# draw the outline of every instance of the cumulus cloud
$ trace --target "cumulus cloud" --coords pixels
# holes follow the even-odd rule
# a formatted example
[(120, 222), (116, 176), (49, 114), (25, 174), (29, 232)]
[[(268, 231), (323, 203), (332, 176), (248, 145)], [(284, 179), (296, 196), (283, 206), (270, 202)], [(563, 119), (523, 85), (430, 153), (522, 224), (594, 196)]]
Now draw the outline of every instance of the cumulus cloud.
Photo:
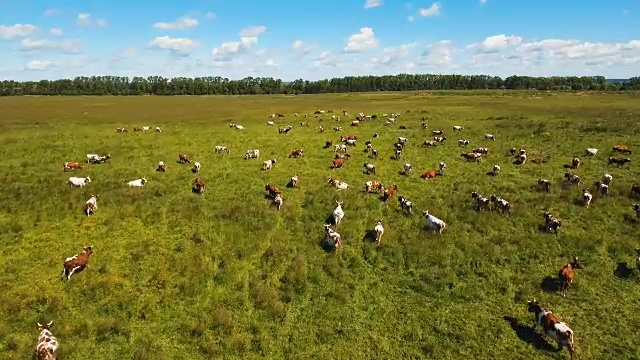
[(173, 22), (159, 22), (154, 24), (153, 27), (160, 30), (176, 30), (190, 28), (199, 26), (199, 21), (195, 19), (188, 16), (184, 16), (179, 18)]
[(367, 9), (382, 6), (383, 4), (383, 0), (366, 0), (364, 6), (365, 9)]
[(512, 48), (521, 44), (523, 39), (521, 37), (513, 35), (507, 36), (504, 34), (497, 35), (486, 37), (482, 43), (477, 43), (473, 44), (468, 47), (469, 49), (473, 49), (479, 52), (489, 53), (502, 51), (507, 49)]
[(418, 43), (413, 43), (405, 44), (393, 47), (383, 49), (382, 56), (372, 58), (371, 62), (375, 64), (387, 65), (391, 65), (395, 63), (399, 60), (408, 56), (411, 49), (415, 48)]
[(428, 66), (447, 66), (453, 64), (453, 57), (454, 49), (452, 41), (448, 40), (442, 40), (428, 46), (423, 53), (421, 59), (421, 63)]
[(99, 27), (103, 27), (107, 25), (107, 24), (106, 20), (102, 19), (93, 20), (93, 19), (89, 13), (81, 13), (77, 16), (77, 20), (76, 22), (78, 26), (85, 27), (95, 26)]
[(429, 8), (420, 8), (417, 13), (424, 17), (432, 17), (437, 16), (440, 14), (441, 6), (438, 2), (434, 2)]
[(187, 56), (201, 44), (198, 41), (187, 38), (172, 38), (168, 36), (164, 36), (158, 37), (148, 43), (148, 47), (170, 51), (172, 54), (180, 56)]
[(70, 54), (79, 53), (81, 48), (82, 44), (79, 40), (66, 40), (62, 41), (40, 40), (27, 38), (25, 39), (21, 40), (19, 50), (25, 52), (38, 51), (58, 51)]
[(57, 62), (53, 61), (45, 60), (33, 60), (29, 62), (25, 68), (25, 70), (36, 71), (43, 71), (48, 69), (52, 67), (58, 66)]
[(375, 38), (375, 35), (371, 27), (364, 27), (360, 29), (359, 33), (353, 34), (348, 38), (347, 43), (343, 50), (346, 53), (354, 53), (361, 52), (379, 47), (379, 40)]
[(16, 24), (11, 26), (0, 25), (0, 39), (5, 40), (11, 40), (19, 38), (24, 38), (30, 36), (37, 30), (36, 26), (29, 24)]
[(339, 64), (339, 58), (329, 51), (323, 51), (315, 58), (314, 62), (314, 66), (317, 67), (324, 66), (333, 67), (337, 67)]
[(225, 42), (211, 51), (211, 55), (216, 59), (227, 59), (236, 55), (242, 53), (256, 45), (257, 45), (259, 36), (266, 32), (266, 26), (252, 26), (241, 30), (239, 34), (241, 40), (230, 42)]
[(51, 28), (49, 32), (51, 35), (56, 36), (62, 36), (63, 34), (63, 30), (58, 28)]

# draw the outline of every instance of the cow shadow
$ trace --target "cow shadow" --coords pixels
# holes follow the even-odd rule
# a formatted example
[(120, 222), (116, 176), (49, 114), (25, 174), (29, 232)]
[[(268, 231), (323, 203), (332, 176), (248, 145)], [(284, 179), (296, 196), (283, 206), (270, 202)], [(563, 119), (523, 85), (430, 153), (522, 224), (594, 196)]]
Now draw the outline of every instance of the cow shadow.
[(366, 231), (362, 239), (363, 242), (368, 242), (372, 243), (375, 242), (376, 235), (374, 230), (372, 229)]
[(520, 324), (517, 318), (512, 317), (508, 316), (503, 316), (503, 319), (508, 322), (513, 330), (516, 334), (519, 339), (527, 343), (533, 345), (537, 349), (542, 351), (551, 352), (558, 352), (559, 350), (555, 348), (545, 340), (545, 338), (531, 327)]
[(498, 174), (492, 171), (490, 171), (485, 174), (488, 176), (493, 177), (497, 175)]
[(193, 169), (192, 167), (191, 172), (195, 174), (195, 173), (199, 172), (194, 168)]
[(515, 165), (522, 165), (522, 161), (518, 159), (517, 159), (512, 163)]
[(335, 248), (336, 247), (331, 245), (326, 236), (325, 237), (321, 237), (323, 238), (319, 240), (318, 245), (321, 249), (327, 253), (334, 253), (338, 250)]
[(334, 214), (329, 214), (325, 220), (324, 224), (329, 224), (334, 226), (336, 225), (335, 222), (333, 215)]
[(555, 234), (555, 232), (549, 230), (549, 228), (545, 225), (547, 224), (539, 224), (537, 228), (540, 233), (545, 234)]
[(626, 262), (618, 262), (617, 267), (614, 271), (613, 274), (617, 277), (621, 279), (628, 279), (632, 276), (633, 270), (633, 268), (629, 267), (628, 263)]
[(633, 225), (637, 225), (639, 222), (638, 218), (633, 216), (629, 214), (624, 214), (623, 219), (626, 222)]
[(572, 165), (570, 164), (564, 164), (563, 167), (565, 169), (574, 169)]
[(196, 194), (201, 195), (201, 194), (197, 187), (196, 188), (195, 186), (191, 188), (192, 193)]
[(572, 201), (575, 206), (579, 206), (586, 207), (584, 201), (583, 203), (582, 197), (578, 198), (574, 198), (573, 201)]
[(561, 289), (561, 283), (559, 279), (551, 276), (546, 276), (541, 282), (540, 287), (543, 291), (551, 293), (555, 292), (559, 292)]
[(285, 186), (287, 188), (294, 188), (293, 184), (290, 180)]

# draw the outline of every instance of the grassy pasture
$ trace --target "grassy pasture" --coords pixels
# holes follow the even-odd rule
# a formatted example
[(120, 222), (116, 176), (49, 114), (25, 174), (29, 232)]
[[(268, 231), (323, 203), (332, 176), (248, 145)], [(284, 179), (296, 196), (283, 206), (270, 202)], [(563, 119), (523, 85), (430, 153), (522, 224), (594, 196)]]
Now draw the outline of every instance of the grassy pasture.
[[(534, 316), (527, 312), (526, 301), (534, 297), (575, 329), (578, 359), (640, 359), (638, 304), (640, 280), (637, 270), (627, 279), (613, 274), (619, 261), (633, 262), (633, 249), (640, 246), (640, 225), (624, 218), (633, 214), (629, 186), (640, 181), (636, 153), (625, 168), (606, 165), (613, 145), (625, 144), (640, 152), (640, 96), (635, 94), (555, 94), (524, 92), (425, 92), (296, 96), (216, 97), (41, 97), (0, 98), (0, 350), (1, 359), (29, 359), (37, 339), (36, 322), (54, 321), (53, 333), (60, 342), (60, 359), (191, 359), (236, 358), (400, 359), (405, 358), (568, 359), (566, 349), (558, 353), (529, 327)], [(333, 149), (322, 149), (326, 140), (339, 140), (328, 115), (322, 121), (311, 115), (317, 108), (372, 113), (402, 113), (395, 126), (384, 126), (381, 118), (352, 129), (343, 119), (344, 133), (359, 135), (359, 143), (343, 169), (329, 170)], [(562, 186), (564, 167), (577, 154), (584, 163), (576, 172), (589, 187), (605, 173), (613, 174), (610, 199), (596, 195), (589, 210), (578, 204), (580, 189)], [(544, 277), (552, 276), (576, 254), (587, 268), (576, 271), (576, 280), (566, 298), (541, 286)], [(396, 198), (384, 205), (376, 195), (363, 194), (364, 181), (374, 178), (399, 187), (398, 193), (415, 203), (414, 216), (403, 216)], [(338, 229), (346, 246), (336, 254), (322, 251), (323, 227), (337, 200), (344, 201), (345, 217)], [(497, 194), (514, 204), (513, 217), (473, 210), (470, 193)], [(66, 283), (60, 280), (63, 260), (89, 245), (95, 246), (89, 268)], [(463, 161), (452, 125), (465, 126), (459, 136), (471, 140), (470, 148), (489, 147), (489, 155), (480, 165)], [(189, 166), (176, 164), (178, 153), (186, 153), (203, 164), (200, 176), (208, 185), (203, 197), (190, 192), (195, 177)], [(111, 162), (64, 174), (63, 161), (84, 161), (86, 153), (111, 153)], [(379, 149), (378, 176), (363, 175), (364, 143), (377, 131), (374, 147)], [(515, 166), (507, 153), (511, 147), (527, 147), (529, 157), (551, 155), (548, 164)], [(444, 220), (450, 228), (441, 236), (424, 231), (423, 209)], [(563, 220), (559, 236), (539, 231), (544, 209)], [(283, 190), (284, 206), (278, 213), (265, 198), (264, 184), (273, 183)], [(384, 219), (385, 233), (380, 247), (362, 239), (378, 217)], [(446, 131), (449, 140), (437, 148), (419, 147), (435, 128)], [(275, 124), (295, 126), (289, 134), (281, 135), (265, 122), (273, 111), (287, 114)], [(436, 168), (441, 159), (448, 163), (446, 175), (427, 181), (417, 178), (422, 171)], [(401, 161), (390, 160), (394, 141), (400, 135), (410, 139)], [(81, 210), (91, 194), (99, 194), (97, 214), (87, 218)], [(66, 186), (68, 176), (88, 176), (93, 180), (83, 189)], [(553, 181), (551, 194), (535, 191), (535, 181), (542, 176)], [(330, 176), (348, 182), (350, 189), (338, 192), (325, 183)], [(133, 126), (162, 126), (163, 133), (132, 133)], [(125, 182), (144, 176), (149, 182), (143, 189), (128, 189)], [(309, 127), (300, 127), (292, 112), (309, 113)], [(300, 189), (283, 187), (295, 172), (300, 176)], [(261, 149), (260, 159), (242, 160), (245, 150)], [(272, 171), (260, 171), (262, 159), (278, 159)], [(413, 176), (399, 174), (405, 161), (414, 164)], [(231, 155), (214, 154), (214, 145), (229, 145)], [(292, 149), (301, 147), (306, 155), (298, 159), (286, 158)], [(494, 163), (503, 167), (497, 178), (486, 175)], [(586, 147), (601, 149), (594, 158), (583, 156)], [(154, 172), (159, 159), (167, 163), (167, 173)], [(246, 126), (245, 132), (229, 129), (229, 121)], [(496, 142), (484, 141), (484, 133), (496, 134)], [(427, 131), (419, 126), (423, 115), (430, 124)], [(503, 316), (518, 318), (518, 325), (511, 326)], [(130, 133), (116, 133), (115, 127), (128, 127)], [(315, 128), (322, 123), (328, 130), (321, 135)]]

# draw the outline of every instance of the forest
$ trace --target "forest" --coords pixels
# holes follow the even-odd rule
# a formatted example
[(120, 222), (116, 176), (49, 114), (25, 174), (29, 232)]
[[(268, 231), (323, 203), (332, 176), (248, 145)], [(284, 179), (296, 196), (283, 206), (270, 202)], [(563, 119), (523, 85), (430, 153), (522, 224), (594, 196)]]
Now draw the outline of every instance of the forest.
[(269, 77), (248, 77), (237, 81), (218, 76), (190, 78), (182, 77), (167, 78), (159, 76), (140, 77), (104, 76), (77, 77), (72, 79), (29, 81), (19, 81), (5, 80), (0, 82), (0, 96), (37, 95), (236, 95), (281, 94), (310, 94), (333, 93), (389, 91), (440, 90), (540, 90), (563, 91), (617, 91), (640, 90), (640, 77), (633, 77), (623, 82), (612, 82), (602, 76), (578, 77), (543, 77), (511, 76), (506, 78), (484, 75), (399, 74), (383, 76), (357, 76), (310, 81), (301, 79), (289, 82)]

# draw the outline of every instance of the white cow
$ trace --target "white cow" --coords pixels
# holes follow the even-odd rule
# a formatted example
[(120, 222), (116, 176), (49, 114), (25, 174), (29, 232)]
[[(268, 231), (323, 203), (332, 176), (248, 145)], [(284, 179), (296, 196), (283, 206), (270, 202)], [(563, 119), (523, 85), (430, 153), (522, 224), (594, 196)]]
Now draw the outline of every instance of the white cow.
[(423, 210), (423, 215), (426, 219), (428, 228), (437, 232), (438, 232), (440, 235), (445, 228), (446, 230), (446, 226), (445, 222), (428, 213), (429, 212), (425, 210), (424, 212)]
[(199, 172), (201, 168), (201, 164), (200, 163), (196, 161), (194, 164), (193, 171), (194, 173), (198, 173)]
[(156, 127), (155, 130), (157, 132), (161, 132), (162, 131), (160, 127)]
[(128, 182), (128, 186), (131, 187), (143, 187), (147, 182), (147, 181), (144, 177), (139, 179), (133, 180)]
[(444, 174), (445, 168), (446, 170), (447, 165), (444, 161), (440, 161), (439, 163), (439, 167), (441, 175), (443, 172)]
[(485, 139), (495, 141), (495, 136), (492, 134), (485, 134)]
[(603, 183), (607, 185), (611, 185), (610, 184), (613, 178), (612, 175), (608, 174), (604, 174), (603, 179)]
[(381, 238), (384, 232), (384, 228), (381, 220), (379, 220), (376, 222), (376, 226), (374, 227), (375, 239), (376, 243), (380, 244)]
[(587, 148), (586, 151), (586, 155), (591, 156), (595, 156), (597, 154), (598, 150), (597, 148)]
[(267, 121), (267, 123), (269, 126), (273, 126), (276, 124), (272, 121)]
[(335, 149), (334, 152), (342, 151), (343, 152), (347, 152), (348, 150), (347, 146), (344, 144), (336, 144), (334, 148)]
[(412, 172), (412, 165), (410, 163), (406, 163), (402, 166), (404, 166), (404, 174), (407, 175)]
[(278, 210), (280, 210), (281, 207), (283, 203), (283, 200), (280, 194), (281, 193), (277, 193), (274, 199), (274, 203), (276, 204)]
[(463, 126), (460, 126), (454, 125), (453, 128), (454, 131), (462, 131), (464, 129)]
[(224, 146), (218, 145), (216, 146), (215, 147), (215, 153), (225, 153), (229, 154), (230, 152), (230, 151), (227, 146)]
[(98, 195), (92, 195), (92, 197), (88, 200), (86, 201), (85, 210), (86, 215), (88, 216), (91, 214), (95, 213), (95, 212), (97, 209), (97, 199)]
[(404, 144), (408, 141), (408, 139), (404, 137), (398, 137), (398, 142)]
[(341, 239), (341, 235), (332, 229), (331, 229), (329, 224), (325, 224), (325, 229), (327, 236), (327, 242), (328, 242), (336, 249), (340, 248), (342, 245)]
[(263, 162), (263, 170), (270, 170), (275, 162), (276, 164), (276, 159), (271, 159)]
[(68, 182), (71, 186), (82, 187), (88, 183), (92, 181), (88, 175), (86, 178), (76, 177), (70, 177), (68, 180)]
[(356, 145), (356, 140), (354, 139), (350, 139), (346, 140), (345, 144), (347, 145), (354, 146)]
[(329, 177), (328, 183), (335, 187), (336, 189), (341, 190), (345, 190), (347, 189), (349, 185), (345, 182), (336, 179), (330, 178)]
[(143, 126), (143, 131), (150, 131), (151, 127), (149, 126)]
[(344, 212), (341, 206), (343, 202), (337, 201), (336, 200), (337, 206), (333, 212), (334, 224), (337, 226), (340, 222), (344, 216)]
[(96, 154), (86, 154), (87, 162), (88, 163), (90, 163), (92, 161), (97, 161), (101, 158), (100, 155)]
[(255, 158), (259, 158), (260, 153), (259, 149), (255, 149), (253, 150), (249, 150), (245, 153), (244, 158), (245, 159)]
[(238, 130), (245, 130), (245, 128), (241, 125), (235, 125), (235, 129)]

